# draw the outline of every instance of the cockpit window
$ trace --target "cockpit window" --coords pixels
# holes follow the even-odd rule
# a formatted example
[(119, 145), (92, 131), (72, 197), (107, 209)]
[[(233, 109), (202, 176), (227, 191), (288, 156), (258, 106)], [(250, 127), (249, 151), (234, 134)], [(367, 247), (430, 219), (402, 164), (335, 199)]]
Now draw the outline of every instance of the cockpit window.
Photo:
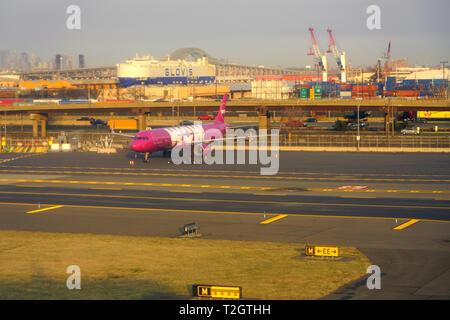
[(134, 140), (148, 140), (148, 137), (134, 137)]

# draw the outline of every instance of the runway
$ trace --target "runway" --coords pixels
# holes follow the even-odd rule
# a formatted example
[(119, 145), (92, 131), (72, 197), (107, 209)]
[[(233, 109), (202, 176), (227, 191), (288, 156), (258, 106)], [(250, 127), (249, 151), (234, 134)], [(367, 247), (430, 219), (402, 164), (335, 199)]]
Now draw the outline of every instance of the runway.
[(382, 290), (367, 290), (365, 279), (345, 287), (326, 299), (450, 299), (450, 164), (450, 156), (445, 154), (327, 153), (281, 152), (279, 173), (274, 176), (260, 176), (258, 165), (173, 165), (156, 153), (147, 164), (136, 159), (133, 168), (128, 162), (134, 158), (131, 153), (105, 155), (89, 153), (66, 153), (44, 154), (27, 157), (0, 153), (0, 229), (177, 237), (183, 225), (194, 221), (198, 223), (205, 238), (239, 240), (278, 241), (344, 246), (355, 246), (368, 256), (372, 263), (379, 265), (382, 271)]

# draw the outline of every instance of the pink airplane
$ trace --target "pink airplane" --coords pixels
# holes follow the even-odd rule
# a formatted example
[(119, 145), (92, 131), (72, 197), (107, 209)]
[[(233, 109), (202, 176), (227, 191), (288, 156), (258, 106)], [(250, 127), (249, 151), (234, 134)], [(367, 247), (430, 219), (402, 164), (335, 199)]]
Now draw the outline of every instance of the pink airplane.
[[(119, 134), (131, 137), (134, 137), (130, 148), (135, 152), (144, 153), (144, 161), (148, 162), (149, 155), (153, 152), (163, 151), (164, 156), (172, 150), (176, 146), (191, 145), (193, 142), (200, 143), (205, 153), (209, 148), (208, 143), (222, 137), (225, 133), (227, 128), (231, 127), (231, 125), (225, 123), (225, 117), (227, 94), (224, 94), (219, 111), (213, 123), (204, 125), (193, 125), (170, 127), (146, 130), (138, 133), (134, 136)], [(204, 135), (209, 131), (209, 135)]]

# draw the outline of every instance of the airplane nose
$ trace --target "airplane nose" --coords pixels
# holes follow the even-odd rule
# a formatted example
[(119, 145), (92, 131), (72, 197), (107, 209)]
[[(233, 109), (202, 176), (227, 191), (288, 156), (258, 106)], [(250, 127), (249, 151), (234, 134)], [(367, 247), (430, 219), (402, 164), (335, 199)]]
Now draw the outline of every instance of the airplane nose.
[(132, 150), (137, 152), (141, 152), (141, 147), (138, 141), (136, 141), (136, 140), (132, 142), (131, 147)]

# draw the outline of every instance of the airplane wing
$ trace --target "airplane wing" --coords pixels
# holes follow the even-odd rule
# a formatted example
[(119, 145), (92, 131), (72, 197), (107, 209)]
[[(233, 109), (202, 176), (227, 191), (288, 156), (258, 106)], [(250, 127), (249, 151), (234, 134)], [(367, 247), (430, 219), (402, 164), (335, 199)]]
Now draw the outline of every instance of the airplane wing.
[(111, 134), (116, 135), (129, 137), (134, 138), (136, 135), (125, 134), (121, 133), (116, 133), (115, 130), (115, 126), (114, 123), (111, 129)]
[(199, 141), (191, 141), (191, 144), (196, 143), (204, 143), (206, 144), (211, 143), (215, 141), (224, 141), (229, 140), (246, 139), (262, 137), (267, 137), (274, 136), (276, 135), (256, 135), (254, 136), (238, 136), (228, 137), (216, 139), (210, 139)]
[(235, 126), (229, 127), (226, 129), (235, 129), (244, 128), (255, 127), (258, 125), (256, 124), (247, 124), (249, 125), (245, 125)]
[(134, 136), (136, 135), (125, 134), (121, 133), (111, 132), (111, 134), (116, 135), (124, 136), (132, 138), (136, 137)]

